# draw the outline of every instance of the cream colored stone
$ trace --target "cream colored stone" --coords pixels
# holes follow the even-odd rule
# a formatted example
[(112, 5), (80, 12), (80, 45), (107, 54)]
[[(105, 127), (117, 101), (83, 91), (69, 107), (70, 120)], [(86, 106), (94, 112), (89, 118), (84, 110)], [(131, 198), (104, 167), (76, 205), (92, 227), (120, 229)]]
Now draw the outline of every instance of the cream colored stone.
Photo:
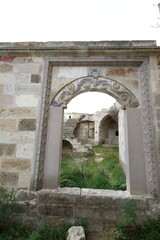
[(19, 188), (28, 188), (30, 183), (31, 173), (29, 172), (21, 172), (19, 176), (18, 185)]
[(10, 83), (14, 81), (14, 77), (13, 74), (9, 73), (0, 73), (0, 83)]
[(15, 104), (16, 102), (17, 106), (22, 107), (36, 107), (38, 104), (38, 98), (34, 97), (36, 96), (30, 95), (19, 95), (21, 96), (17, 96), (15, 99)]
[(87, 67), (59, 67), (58, 76), (58, 78), (72, 78), (74, 79), (78, 77), (87, 76)]
[(34, 143), (19, 143), (17, 144), (17, 148), (16, 157), (19, 158), (26, 158), (31, 159), (33, 158), (34, 150)]
[(35, 138), (35, 132), (24, 131), (22, 132), (13, 132), (5, 131), (1, 131), (0, 138), (0, 143), (29, 143), (34, 142)]
[(13, 169), (22, 171), (25, 170), (30, 170), (31, 168), (31, 160), (29, 159), (15, 159), (11, 158), (13, 159), (3, 159), (1, 163), (1, 166), (2, 170), (12, 170), (10, 169), (14, 170)]
[(30, 83), (31, 78), (31, 74), (25, 73), (20, 73), (12, 75), (14, 76), (14, 82), (21, 83), (25, 84)]
[(21, 63), (19, 64), (15, 64), (13, 68), (13, 72), (18, 73), (35, 73), (35, 74), (40, 72), (41, 68), (41, 64), (39, 63)]
[(9, 95), (14, 94), (14, 84), (11, 83), (11, 84), (8, 83), (4, 85), (4, 94), (5, 94)]
[(11, 118), (17, 117), (16, 118), (18, 117), (19, 118), (36, 118), (37, 114), (37, 108), (24, 108), (20, 107), (14, 108), (8, 108), (0, 107), (0, 118), (4, 117), (2, 118), (10, 117), (8, 118), (12, 117)]
[(15, 119), (0, 119), (0, 130), (15, 131), (17, 130), (17, 120)]

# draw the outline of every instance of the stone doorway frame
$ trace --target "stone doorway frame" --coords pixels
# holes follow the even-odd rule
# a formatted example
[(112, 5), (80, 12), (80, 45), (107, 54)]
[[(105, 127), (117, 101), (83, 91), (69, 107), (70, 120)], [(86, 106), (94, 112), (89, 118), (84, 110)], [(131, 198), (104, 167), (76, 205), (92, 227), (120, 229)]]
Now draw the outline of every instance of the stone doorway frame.
[[(41, 109), (38, 122), (39, 130), (37, 131), (36, 144), (35, 160), (33, 165), (31, 182), (30, 189), (33, 190), (38, 190), (44, 188), (48, 188), (52, 189), (58, 187), (59, 180), (54, 184), (48, 182), (48, 180), (45, 180), (46, 176), (45, 169), (46, 160), (46, 156), (48, 151), (46, 147), (47, 135), (48, 122), (52, 122), (49, 120), (49, 116), (58, 115), (54, 109), (51, 114), (50, 107), (50, 95), (52, 76), (52, 70), (54, 66), (93, 66), (97, 67), (102, 66), (107, 66), (111, 64), (115, 67), (118, 62), (118, 66), (123, 66), (124, 63), (133, 66), (140, 66), (142, 74), (140, 78), (141, 94), (141, 103), (140, 114), (137, 114), (138, 118), (142, 118), (143, 138), (144, 152), (145, 160), (145, 181), (146, 189), (143, 189), (142, 193), (148, 193), (153, 195), (158, 193), (156, 167), (154, 142), (153, 127), (153, 123), (151, 117), (151, 106), (149, 102), (150, 97), (149, 86), (148, 59), (134, 59), (129, 60), (119, 59), (118, 61), (110, 58), (107, 59), (103, 57), (97, 58), (73, 58), (60, 58), (47, 57), (44, 62), (43, 69), (43, 81), (42, 88)], [(61, 116), (61, 119), (58, 118), (59, 123), (62, 124), (63, 112), (63, 105), (58, 110)], [(61, 134), (58, 133), (58, 139), (54, 143), (56, 147), (61, 148), (61, 146), (56, 144), (61, 141)], [(131, 194), (140, 194), (140, 192), (132, 191), (132, 189), (128, 189)], [(127, 119), (128, 115), (126, 110), (126, 114), (125, 118)], [(59, 167), (57, 165), (57, 170)], [(50, 118), (53, 120), (53, 117)]]

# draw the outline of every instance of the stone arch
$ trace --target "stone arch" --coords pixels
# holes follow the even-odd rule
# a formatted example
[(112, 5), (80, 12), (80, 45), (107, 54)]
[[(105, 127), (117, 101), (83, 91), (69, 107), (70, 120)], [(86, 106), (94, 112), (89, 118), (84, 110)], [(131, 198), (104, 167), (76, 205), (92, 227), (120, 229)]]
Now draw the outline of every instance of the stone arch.
[[(143, 141), (141, 124), (139, 124), (137, 129), (137, 122), (141, 122), (141, 111), (140, 106), (138, 109), (139, 104), (138, 100), (132, 92), (122, 84), (112, 79), (99, 76), (90, 76), (77, 79), (65, 85), (55, 96), (51, 102), (49, 109), (49, 115), (47, 131), (47, 139), (45, 152), (45, 156), (43, 176), (43, 183), (42, 188), (47, 189), (57, 189), (60, 185), (60, 172), (61, 160), (62, 138), (62, 130), (64, 109), (69, 102), (75, 97), (80, 94), (84, 92), (88, 92), (93, 91), (102, 92), (110, 95), (116, 99), (120, 103), (122, 111), (122, 122), (125, 122), (125, 128), (122, 127), (125, 143), (120, 145), (123, 147), (124, 146), (125, 152), (122, 148), (121, 155), (126, 160), (124, 164), (126, 168), (127, 184), (127, 190), (132, 194), (139, 194), (146, 193), (145, 175), (144, 164), (144, 155), (141, 151), (139, 141), (142, 143)], [(136, 177), (134, 170), (138, 163), (138, 169), (136, 172)], [(136, 154), (132, 147), (133, 143), (136, 149)], [(137, 163), (138, 159), (142, 159), (142, 161)], [(135, 135), (133, 130), (136, 128)]]
[(82, 93), (90, 91), (100, 92), (108, 94), (114, 98), (119, 102), (123, 109), (127, 107), (134, 108), (139, 106), (139, 104), (138, 100), (132, 92), (122, 84), (117, 81), (113, 80), (114, 79), (98, 76), (97, 77), (91, 76), (86, 76), (88, 77), (83, 77), (75, 80), (67, 84), (56, 94), (51, 103), (51, 105), (56, 106), (61, 106), (66, 107), (67, 105), (73, 98)]
[(63, 139), (62, 142), (62, 150), (65, 152), (72, 152), (73, 150), (73, 144), (71, 143), (72, 142), (67, 139)]
[(103, 144), (106, 143), (104, 144), (114, 145), (118, 145), (118, 136), (115, 134), (118, 130), (118, 115), (116, 119), (114, 118), (109, 114), (108, 114), (104, 116), (101, 120), (99, 124), (99, 144)]

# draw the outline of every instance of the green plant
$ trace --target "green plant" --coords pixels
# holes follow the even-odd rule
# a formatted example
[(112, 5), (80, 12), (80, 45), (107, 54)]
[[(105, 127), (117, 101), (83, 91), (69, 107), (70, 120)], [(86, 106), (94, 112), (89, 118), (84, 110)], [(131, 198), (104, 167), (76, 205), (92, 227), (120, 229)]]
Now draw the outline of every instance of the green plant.
[(147, 219), (141, 223), (138, 223), (138, 216), (135, 202), (132, 200), (123, 206), (124, 212), (125, 212), (125, 216), (123, 220), (119, 223), (118, 223), (116, 227), (115, 227), (110, 231), (110, 235), (116, 240), (124, 240), (122, 239), (129, 240), (160, 240), (160, 217), (156, 219), (150, 218), (152, 217), (147, 217)]
[[(101, 189), (126, 190), (126, 181), (125, 176), (122, 169), (120, 165), (119, 159), (118, 146), (110, 147), (102, 146), (98, 145), (93, 147), (95, 153), (90, 156), (86, 157), (86, 161), (78, 161), (71, 155), (64, 153), (62, 154), (61, 177), (61, 187), (72, 187), (89, 188)], [(96, 162), (97, 155), (102, 159), (100, 162)]]
[(15, 209), (16, 205), (14, 204), (16, 203), (15, 196), (15, 192), (16, 191), (12, 190), (9, 191), (6, 186), (2, 185), (0, 185), (0, 227), (3, 228), (8, 224), (9, 218), (11, 214)]

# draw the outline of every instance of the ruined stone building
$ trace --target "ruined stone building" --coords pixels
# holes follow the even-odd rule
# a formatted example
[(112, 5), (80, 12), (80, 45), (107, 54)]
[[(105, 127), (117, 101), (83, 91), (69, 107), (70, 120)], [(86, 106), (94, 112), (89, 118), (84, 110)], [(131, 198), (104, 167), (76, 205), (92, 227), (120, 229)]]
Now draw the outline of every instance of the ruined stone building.
[[(156, 41), (106, 41), (102, 42), (69, 42), (27, 43), (0, 43), (0, 182), (12, 186), (34, 190), (58, 188), (62, 145), (62, 131), (64, 110), (69, 102), (80, 93), (93, 91), (106, 93), (116, 99), (120, 106), (118, 119), (119, 143), (120, 158), (126, 173), (127, 181), (127, 191), (131, 194), (148, 194), (155, 195), (160, 193), (160, 70), (160, 47), (156, 47)], [(112, 129), (116, 129), (117, 119), (114, 124), (109, 115), (101, 119), (101, 124), (91, 118), (83, 116), (76, 126), (73, 133), (79, 140), (83, 140), (88, 128), (88, 138), (93, 144), (106, 143), (107, 139), (111, 139), (112, 131), (105, 132), (106, 125)]]
[[(63, 133), (62, 132), (63, 145), (62, 147), (67, 149), (67, 147), (72, 150), (73, 153), (80, 153), (89, 154), (91, 151), (93, 145), (106, 144), (110, 146), (111, 145), (118, 145), (118, 108), (115, 106), (113, 106), (109, 109), (104, 109), (93, 114), (81, 113), (68, 113), (68, 112), (64, 114)], [(97, 136), (97, 138), (94, 137)]]
[[(44, 217), (48, 219), (51, 226), (65, 222), (72, 222), (82, 218), (86, 221), (91, 240), (106, 239), (106, 231), (111, 225), (121, 221), (124, 214), (122, 209), (124, 204), (132, 199), (136, 202), (136, 206), (141, 218), (148, 215), (155, 217), (159, 215), (160, 208), (159, 204), (160, 186), (160, 47), (156, 47), (156, 41), (104, 41), (100, 42), (53, 42), (43, 43), (39, 42), (11, 43), (0, 43), (0, 183), (26, 190), (21, 190), (17, 193), (20, 211), (13, 216), (17, 222), (34, 224)], [(117, 100), (120, 106), (118, 116), (118, 132), (115, 132), (117, 121), (116, 112), (108, 115), (102, 112), (95, 114), (96, 120), (89, 116), (76, 116), (80, 121), (71, 121), (74, 131), (70, 132), (70, 125), (65, 137), (76, 138), (84, 141), (84, 136), (93, 144), (108, 144), (108, 139), (112, 140), (113, 132), (118, 136), (120, 160), (126, 175), (127, 185), (127, 192), (120, 191), (72, 188), (59, 188), (62, 146), (64, 110), (72, 99), (81, 93), (93, 91), (108, 94)], [(111, 131), (106, 132), (107, 125)]]

